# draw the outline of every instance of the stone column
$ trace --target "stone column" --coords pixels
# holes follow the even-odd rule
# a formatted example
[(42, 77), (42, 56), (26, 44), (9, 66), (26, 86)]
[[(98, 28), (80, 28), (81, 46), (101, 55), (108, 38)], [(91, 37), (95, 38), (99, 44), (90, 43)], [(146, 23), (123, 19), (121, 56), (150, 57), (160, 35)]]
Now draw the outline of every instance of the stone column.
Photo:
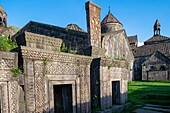
[(34, 88), (35, 81), (34, 74), (33, 61), (32, 61), (29, 59), (24, 59), (24, 65), (25, 81), (25, 87), (24, 85), (25, 89), (26, 103), (26, 112), (29, 113), (35, 112), (35, 86)]

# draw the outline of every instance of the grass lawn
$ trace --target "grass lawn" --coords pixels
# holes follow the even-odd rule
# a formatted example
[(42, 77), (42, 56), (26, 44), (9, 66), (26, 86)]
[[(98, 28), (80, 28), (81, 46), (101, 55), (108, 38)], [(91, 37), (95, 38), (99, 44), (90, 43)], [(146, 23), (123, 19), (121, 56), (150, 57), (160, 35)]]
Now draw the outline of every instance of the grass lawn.
[(133, 81), (128, 83), (128, 98), (129, 102), (132, 102), (132, 106), (123, 113), (128, 113), (136, 108), (140, 107), (141, 104), (141, 108), (144, 104), (151, 104), (166, 105), (170, 105), (170, 81)]
[(170, 105), (170, 81), (158, 81), (160, 82), (152, 81), (143, 81), (145, 82), (137, 81), (133, 81), (128, 83), (128, 100), (134, 104), (141, 104), (139, 105), (148, 104), (157, 104), (166, 105)]

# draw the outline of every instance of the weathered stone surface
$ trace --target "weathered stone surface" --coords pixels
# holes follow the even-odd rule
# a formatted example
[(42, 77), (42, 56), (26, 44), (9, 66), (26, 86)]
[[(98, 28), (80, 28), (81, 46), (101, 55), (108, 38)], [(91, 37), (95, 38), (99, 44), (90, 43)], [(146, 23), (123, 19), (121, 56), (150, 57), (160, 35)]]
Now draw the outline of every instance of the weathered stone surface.
[(121, 30), (123, 26), (110, 12), (110, 9), (108, 13), (102, 21), (101, 23), (102, 25), (101, 24), (102, 28), (101, 26), (102, 32), (103, 33), (110, 33), (116, 31)]
[(170, 53), (169, 49), (170, 47), (170, 38), (166, 36), (161, 35), (160, 32), (160, 25), (157, 19), (154, 25), (154, 34), (152, 37), (145, 41), (143, 46), (136, 48), (135, 52), (134, 53), (135, 58), (134, 67), (134, 75), (137, 81), (138, 80), (170, 80), (170, 61), (169, 63)]
[(1, 98), (0, 96), (1, 105), (2, 109), (1, 107), (1, 112), (6, 113), (10, 112), (9, 111), (9, 102), (8, 97), (9, 99), (8, 94), (8, 88), (7, 90), (8, 87), (7, 82), (0, 82), (0, 94)]
[(1, 32), (1, 27), (7, 27), (7, 15), (5, 11), (3, 9), (1, 5), (0, 8), (0, 30)]
[(27, 105), (26, 107), (26, 111), (29, 112), (34, 112), (35, 110), (35, 89), (34, 84), (35, 86), (34, 70), (33, 66), (34, 66), (32, 61), (30, 60), (24, 59), (24, 64), (25, 82), (24, 87), (26, 94), (25, 92), (26, 100), (26, 105)]
[(128, 41), (127, 38), (125, 31), (126, 30), (118, 30), (120, 31), (116, 31), (109, 33), (102, 34), (103, 36), (102, 44), (102, 48), (105, 48), (107, 50), (105, 54), (102, 56), (104, 57), (112, 59), (120, 59), (118, 60), (122, 59), (126, 60), (128, 63), (128, 71), (129, 69), (128, 80), (130, 81), (132, 80), (133, 72), (133, 65), (134, 59), (133, 54), (132, 52)]
[[(77, 27), (73, 26), (72, 29), (54, 26), (31, 21), (14, 36), (11, 38), (16, 40), (19, 47), (17, 50), (19, 57), (19, 62), (18, 59), (17, 54), (13, 54), (0, 52), (0, 73), (0, 77), (1, 95), (6, 94), (10, 96), (0, 96), (4, 99), (2, 103), (9, 100), (8, 105), (4, 103), (3, 109), (5, 113), (9, 112), (13, 113), (21, 113), (25, 112), (30, 113), (36, 112), (41, 113), (47, 113), (49, 112), (54, 113), (56, 110), (56, 97), (58, 98), (55, 91), (55, 86), (60, 86), (69, 85), (69, 91), (73, 93), (68, 97), (63, 97), (62, 91), (60, 91), (61, 95), (60, 99), (67, 98), (71, 98), (71, 110), (75, 113), (91, 113), (91, 106), (95, 107), (99, 107), (103, 109), (111, 108), (114, 104), (123, 104), (127, 102), (127, 83), (130, 78), (130, 70), (133, 64), (133, 56), (127, 41), (126, 34), (121, 25), (114, 24), (114, 32), (103, 34), (101, 37), (100, 12), (101, 8), (93, 3), (87, 1), (86, 6), (87, 20), (88, 34)], [(23, 70), (23, 76), (14, 78), (11, 75), (10, 70), (18, 66), (19, 63)], [(79, 55), (59, 52), (62, 40), (69, 49), (77, 50)], [(110, 23), (109, 29), (113, 27)], [(7, 87), (9, 87), (9, 92), (7, 91)], [(64, 109), (66, 104), (62, 105)], [(23, 85), (21, 88), (18, 84)], [(89, 56), (82, 56), (87, 55)]]
[[(26, 46), (34, 48), (46, 49), (47, 50), (60, 51), (60, 47), (61, 47), (62, 40), (60, 39), (55, 38), (43, 35), (36, 34), (28, 32), (25, 32), (25, 39), (21, 39), (26, 41)], [(23, 43), (25, 43), (24, 41)]]
[[(113, 95), (112, 91), (112, 82), (115, 81), (119, 82), (119, 89), (120, 93), (119, 104), (125, 104), (123, 103), (127, 102), (127, 87), (128, 75), (127, 62), (125, 61), (116, 61), (102, 58), (102, 59), (97, 58), (99, 59), (94, 59), (91, 65), (91, 88), (92, 94), (91, 98), (92, 98), (93, 107), (97, 106), (98, 107), (103, 108), (101, 109), (106, 109), (112, 106), (113, 105), (112, 102)], [(94, 98), (94, 95), (97, 96), (97, 98)]]
[(169, 71), (170, 61), (168, 57), (164, 56), (161, 52), (158, 51), (156, 52), (146, 60), (142, 63), (142, 80), (169, 80), (170, 78)]
[[(81, 113), (89, 112), (91, 110), (90, 103), (90, 69), (91, 57), (82, 56), (78, 55), (72, 55), (56, 52), (48, 51), (39, 49), (34, 49), (27, 47), (21, 47), (24, 60), (24, 61), (28, 61), (25, 64), (26, 70), (27, 74), (33, 73), (33, 76), (31, 75), (24, 76), (27, 81), (25, 83), (26, 92), (27, 105), (29, 105), (26, 110), (32, 111), (41, 112), (50, 110), (50, 112), (54, 112), (54, 102), (53, 89), (53, 85), (60, 84), (70, 84), (70, 81), (73, 87), (74, 85), (73, 92), (73, 96), (77, 95), (81, 95), (82, 96), (77, 96), (77, 98), (73, 98), (73, 110), (74, 112), (77, 108)], [(79, 81), (80, 78), (81, 82), (81, 83), (75, 81)], [(80, 107), (76, 106), (76, 105), (80, 104)], [(47, 83), (43, 81), (48, 81), (48, 83)], [(46, 93), (45, 94), (46, 91), (50, 91)], [(77, 87), (74, 86), (76, 85)]]
[(13, 72), (12, 74), (11, 69), (14, 69), (18, 67), (18, 54), (16, 53), (6, 52), (2, 52), (1, 50), (0, 55), (0, 94), (1, 112), (5, 113), (24, 113), (24, 107), (25, 107), (24, 105), (21, 111), (23, 111), (23, 112), (20, 112), (20, 109), (18, 109), (22, 106), (20, 102), (24, 103), (24, 100), (22, 99), (22, 102), (20, 98), (25, 98), (24, 97), (24, 94), (21, 88), (18, 83), (19, 79), (19, 77), (16, 77), (16, 78), (12, 76)]
[(90, 46), (93, 46), (101, 48), (101, 32), (100, 17), (100, 12), (101, 8), (95, 4), (91, 2), (87, 2), (86, 4), (86, 8), (87, 26), (89, 41)]
[(11, 38), (16, 39), (18, 45), (23, 45), (24, 47), (26, 43), (22, 43), (25, 41), (22, 39), (26, 38), (24, 36), (25, 32), (29, 32), (42, 35), (48, 36), (50, 37), (62, 39), (62, 41), (66, 44), (67, 48), (71, 49), (72, 50), (76, 50), (79, 52), (77, 53), (85, 54), (81, 51), (84, 51), (82, 50), (88, 46), (88, 36), (86, 32), (81, 32), (73, 30), (67, 29), (68, 28), (63, 28), (56, 26), (45, 24), (37, 22), (30, 21), (26, 26), (25, 24), (25, 27), (20, 30), (21, 31), (17, 33)]

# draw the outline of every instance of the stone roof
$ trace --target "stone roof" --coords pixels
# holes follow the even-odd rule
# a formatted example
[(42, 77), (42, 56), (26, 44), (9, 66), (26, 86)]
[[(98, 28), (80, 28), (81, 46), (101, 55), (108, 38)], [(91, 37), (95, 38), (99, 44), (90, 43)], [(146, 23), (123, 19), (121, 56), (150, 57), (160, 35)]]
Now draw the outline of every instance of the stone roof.
[(138, 42), (137, 35), (133, 36), (128, 36), (127, 38), (130, 44), (131, 43)]
[(162, 42), (170, 41), (170, 38), (165, 36), (159, 35), (154, 35), (154, 36), (145, 41), (144, 44), (151, 44), (155, 43)]
[(106, 16), (102, 21), (101, 24), (112, 23), (118, 23), (122, 25), (110, 12), (109, 10), (109, 12)]
[(73, 24), (68, 24), (66, 28), (77, 31), (84, 32), (86, 32), (78, 26), (79, 25)]
[[(154, 52), (144, 63), (141, 64), (143, 65), (149, 62), (152, 63), (153, 63), (152, 57), (155, 57), (161, 61), (162, 61), (166, 63), (170, 63), (170, 59), (159, 51)], [(158, 61), (157, 63), (159, 63)]]
[(0, 12), (5, 13), (6, 15), (6, 13), (2, 7), (1, 5), (0, 8)]
[(134, 53), (135, 58), (136, 57), (145, 56), (149, 56), (153, 54), (154, 52), (159, 51), (163, 54), (168, 57), (170, 57), (170, 50), (169, 52), (170, 48), (170, 43), (156, 43), (154, 44), (144, 45), (140, 47), (138, 47)]

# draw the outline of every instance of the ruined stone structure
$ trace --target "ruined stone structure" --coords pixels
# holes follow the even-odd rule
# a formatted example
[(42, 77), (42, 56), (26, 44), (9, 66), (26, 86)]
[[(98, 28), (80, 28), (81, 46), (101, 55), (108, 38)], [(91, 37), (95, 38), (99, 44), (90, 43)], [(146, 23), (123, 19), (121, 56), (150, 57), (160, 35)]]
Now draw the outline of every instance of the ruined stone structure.
[(22, 87), (19, 85), (23, 85), (22, 82), (22, 76), (20, 76), (20, 78), (11, 76), (14, 74), (11, 71), (11, 69), (14, 69), (18, 67), (18, 55), (17, 53), (13, 53), (5, 52), (0, 51), (0, 112), (3, 113), (23, 113), (25, 112), (24, 97), (24, 93)]
[(7, 15), (5, 11), (3, 9), (1, 5), (0, 8), (0, 27), (7, 27)]
[(162, 36), (160, 33), (160, 24), (157, 19), (154, 25), (154, 36), (144, 42), (144, 45), (140, 47), (138, 47), (134, 53), (135, 57), (134, 68), (134, 75), (136, 79), (141, 80), (170, 80), (170, 70), (169, 63), (170, 53), (169, 49), (170, 45), (170, 38), (165, 36)]
[[(31, 21), (11, 38), (16, 40), (19, 47), (14, 50), (18, 53), (18, 65), (22, 67), (24, 81), (17, 82), (18, 84), (23, 86), (25, 98), (25, 103), (24, 107), (26, 113), (64, 113), (90, 113), (92, 109), (98, 108), (104, 110), (118, 104), (123, 104), (127, 102), (127, 82), (132, 79), (133, 55), (126, 34), (125, 30), (122, 29), (123, 25), (119, 23), (117, 19), (109, 12), (105, 19), (100, 24), (100, 12), (101, 8), (92, 2), (87, 2), (86, 7), (87, 27), (88, 31), (87, 33), (75, 24), (71, 24), (64, 28)], [(64, 53), (60, 51), (62, 43), (65, 43), (69, 50), (77, 50), (77, 54)], [(109, 26), (109, 31), (106, 27), (105, 32), (102, 32), (103, 27)], [(14, 92), (15, 94), (17, 95), (19, 94)], [(10, 113), (16, 113), (15, 111)]]
[(2, 7), (1, 5), (0, 7), (0, 34), (7, 35), (8, 37), (12, 37), (18, 30), (19, 28), (12, 26), (7, 26), (7, 14)]

